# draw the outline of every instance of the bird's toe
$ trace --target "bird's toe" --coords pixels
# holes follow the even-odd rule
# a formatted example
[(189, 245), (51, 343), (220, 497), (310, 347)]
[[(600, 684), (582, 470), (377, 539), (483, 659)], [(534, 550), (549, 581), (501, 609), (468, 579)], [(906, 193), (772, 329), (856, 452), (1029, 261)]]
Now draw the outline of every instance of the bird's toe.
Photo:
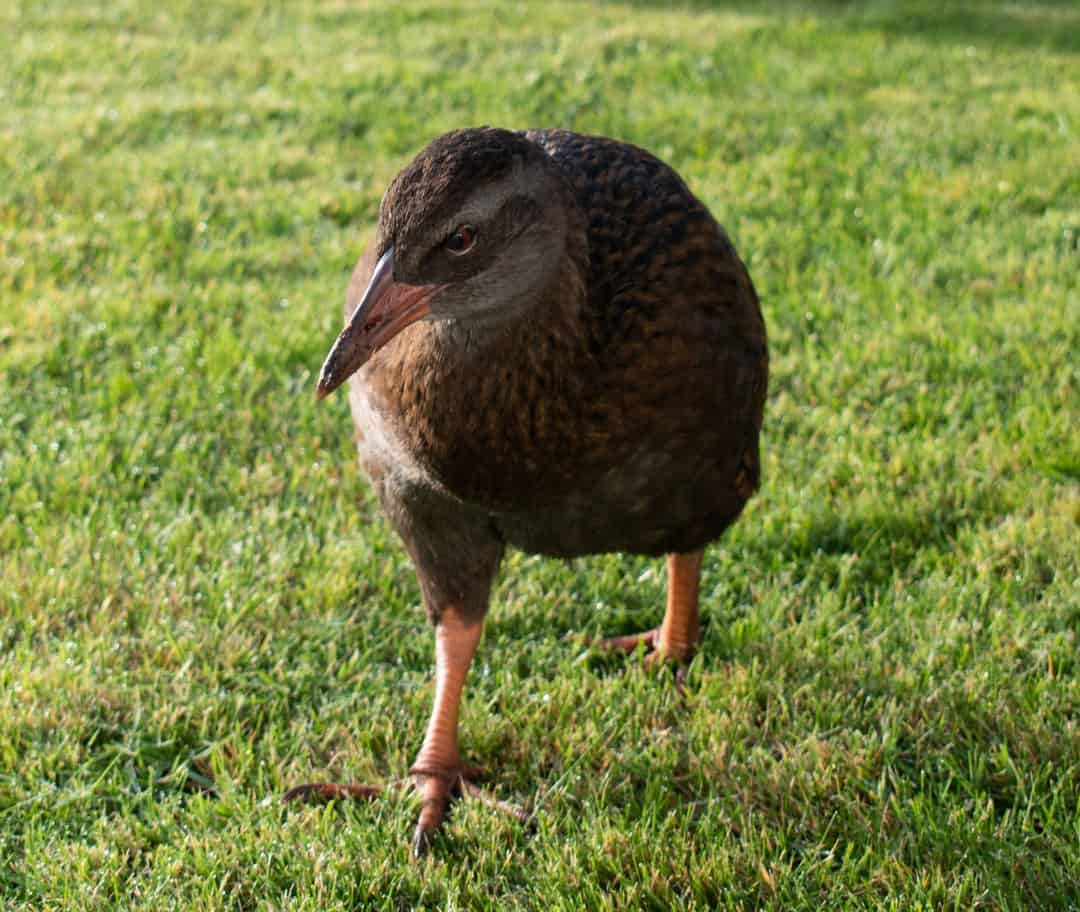
[(591, 648), (602, 652), (632, 655), (641, 647), (644, 651), (643, 666), (648, 670), (659, 668), (669, 668), (673, 669), (675, 688), (681, 694), (685, 694), (686, 671), (694, 655), (694, 646), (690, 644), (663, 643), (660, 627), (639, 633), (596, 639), (586, 639), (584, 643)]
[(413, 857), (417, 859), (424, 857), (430, 850), (434, 836), (442, 826), (447, 818), (452, 800), (461, 794), (462, 775), (460, 770), (436, 773), (422, 772), (415, 769), (411, 771), (414, 780), (414, 784), (421, 797), (422, 803), (420, 815), (414, 834), (412, 846)]
[(412, 844), (412, 855), (414, 859), (418, 860), (427, 856), (430, 852), (434, 837), (435, 830), (425, 827), (422, 823), (418, 823), (415, 829)]
[(353, 783), (311, 782), (292, 787), (283, 794), (281, 799), (282, 803), (317, 803), (335, 800), (368, 800), (383, 794), (384, 789), (377, 786), (370, 786)]
[(599, 638), (585, 637), (585, 645), (602, 652), (614, 652), (629, 655), (634, 653), (640, 646), (644, 647), (646, 655), (652, 655), (658, 642), (659, 628), (655, 628), (641, 633)]

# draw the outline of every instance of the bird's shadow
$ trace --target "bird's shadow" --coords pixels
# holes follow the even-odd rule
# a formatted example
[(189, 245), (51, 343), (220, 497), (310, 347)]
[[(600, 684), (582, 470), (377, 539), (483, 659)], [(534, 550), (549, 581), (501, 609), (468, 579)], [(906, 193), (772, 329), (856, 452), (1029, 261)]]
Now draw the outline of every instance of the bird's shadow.
[[(831, 30), (858, 32), (877, 32), (894, 37), (911, 37), (937, 45), (973, 45), (1047, 49), (1060, 52), (1080, 53), (1080, 13), (1072, 0), (1048, 0), (1024, 6), (1005, 5), (997, 6), (973, 2), (942, 8), (941, 4), (917, 3), (856, 4), (847, 0), (773, 0), (763, 3), (752, 3), (747, 0), (682, 0), (675, 5), (691, 11), (725, 11), (757, 16), (769, 16), (777, 19), (815, 14), (826, 20)], [(628, 0), (631, 6), (670, 9), (671, 4), (652, 0)]]
[[(737, 541), (723, 540), (712, 548), (724, 549), (718, 560), (707, 555), (702, 591), (703, 652), (709, 663), (740, 657), (720, 631), (740, 618), (755, 612), (760, 600), (794, 582), (810, 592), (842, 589), (860, 604), (891, 599), (896, 580), (917, 571), (918, 562), (946, 560), (964, 529), (1006, 512), (1006, 504), (988, 487), (972, 503), (936, 503), (899, 511), (887, 508), (818, 514), (794, 525), (774, 524), (771, 530), (757, 535), (749, 522)], [(586, 646), (576, 634), (621, 635), (655, 627), (663, 616), (666, 582), (662, 559), (622, 556), (573, 560), (573, 575), (542, 566), (530, 566), (527, 583), (511, 579), (523, 567), (512, 564), (504, 573), (504, 584), (497, 595), (528, 602), (528, 610), (500, 611), (498, 604), (486, 623), (490, 640), (518, 644), (551, 641), (578, 655)], [(628, 661), (624, 656), (597, 654), (586, 661), (598, 673), (618, 673)], [(607, 581), (596, 589), (585, 581), (591, 572), (602, 574)], [(813, 611), (813, 598), (804, 601), (800, 612)]]

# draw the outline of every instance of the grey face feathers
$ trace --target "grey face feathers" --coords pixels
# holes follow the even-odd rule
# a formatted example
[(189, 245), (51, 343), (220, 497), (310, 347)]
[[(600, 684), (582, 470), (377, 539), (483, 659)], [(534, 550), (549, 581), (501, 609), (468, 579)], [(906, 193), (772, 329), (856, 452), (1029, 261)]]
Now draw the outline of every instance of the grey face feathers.
[(370, 282), (352, 312), (352, 317), (325, 361), (318, 388), (319, 398), (327, 395), (403, 329), (420, 319), (462, 321), (475, 333), (523, 316), (554, 284), (567, 251), (567, 213), (576, 206), (564, 180), (542, 149), (516, 133), (486, 127), (452, 132), (436, 139), (393, 180), (382, 201), (376, 243), (377, 263)]
[[(379, 251), (394, 248), (395, 279), (405, 283), (443, 286), (431, 302), (431, 318), (497, 321), (514, 315), (540, 297), (556, 273), (566, 246), (566, 208), (575, 205), (565, 181), (541, 149), (516, 133), (486, 127), (452, 132), (436, 139), (393, 180), (382, 202), (377, 243)], [(462, 250), (462, 233), (468, 234), (469, 246)]]

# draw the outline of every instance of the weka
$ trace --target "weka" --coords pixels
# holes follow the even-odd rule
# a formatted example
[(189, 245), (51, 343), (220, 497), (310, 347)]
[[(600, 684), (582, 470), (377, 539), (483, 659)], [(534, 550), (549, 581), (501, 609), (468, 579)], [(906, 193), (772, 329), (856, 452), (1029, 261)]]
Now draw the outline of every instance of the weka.
[[(641, 643), (655, 657), (686, 663), (699, 640), (698, 585), (704, 547), (734, 521), (759, 484), (758, 446), (768, 374), (766, 331), (752, 281), (723, 229), (671, 168), (632, 144), (558, 130), (514, 131), (476, 127), (435, 138), (393, 181), (382, 200), (375, 239), (353, 273), (345, 304), (346, 325), (326, 359), (317, 387), (320, 399), (352, 376), (350, 398), (361, 463), (412, 559), (436, 640), (436, 694), (426, 737), (411, 771), (424, 802), (412, 848), (420, 855), (444, 818), (451, 795), (468, 788), (456, 740), (462, 686), (480, 637), (494, 575), (506, 546), (560, 558), (615, 551), (668, 556), (667, 612), (659, 629), (601, 642), (630, 652)], [(293, 789), (288, 797), (370, 795), (376, 788), (318, 783)]]

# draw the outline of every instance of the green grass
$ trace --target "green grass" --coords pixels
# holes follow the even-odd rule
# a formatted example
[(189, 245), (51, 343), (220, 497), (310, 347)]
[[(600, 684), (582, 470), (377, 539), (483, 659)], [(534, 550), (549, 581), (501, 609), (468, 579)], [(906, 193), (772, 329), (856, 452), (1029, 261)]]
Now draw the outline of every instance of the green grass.
[[(22, 1), (0, 11), (0, 907), (11, 910), (484, 908), (1077, 909), (1080, 904), (1080, 17), (1073, 4), (847, 4), (405, 5)], [(515, 553), (506, 562), (465, 700), (462, 736), (467, 759), (488, 767), (494, 793), (538, 809), (536, 837), (476, 805), (462, 804), (429, 863), (407, 860), (416, 806), (407, 798), (354, 807), (281, 809), (276, 796), (312, 775), (381, 782), (401, 776), (420, 743), (431, 699), (432, 645), (410, 567), (357, 471), (344, 396), (315, 405), (314, 375), (338, 327), (343, 290), (390, 176), (437, 131), (483, 122), (509, 126), (560, 126), (631, 139), (670, 160), (729, 228), (760, 289), (772, 339), (773, 375), (766, 420), (764, 488), (741, 522), (708, 553), (704, 583), (705, 639), (683, 704), (666, 681), (583, 653), (564, 633), (632, 631), (657, 622), (665, 593), (661, 562), (616, 556), (560, 564)]]

